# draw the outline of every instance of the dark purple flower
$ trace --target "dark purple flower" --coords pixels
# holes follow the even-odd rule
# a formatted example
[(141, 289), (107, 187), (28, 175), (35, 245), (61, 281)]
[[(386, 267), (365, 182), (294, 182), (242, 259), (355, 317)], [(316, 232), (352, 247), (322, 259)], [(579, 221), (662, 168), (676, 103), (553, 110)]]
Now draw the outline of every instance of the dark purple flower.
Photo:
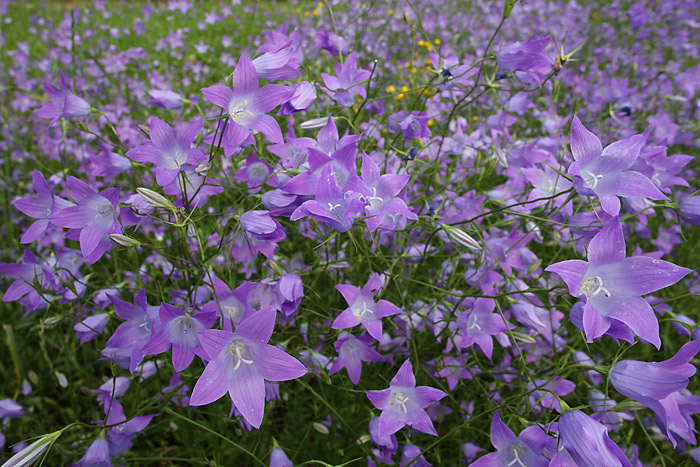
[(679, 211), (682, 219), (696, 226), (700, 226), (700, 196), (691, 196), (683, 199), (679, 204)]
[(258, 89), (259, 85), (258, 76), (254, 66), (247, 55), (241, 55), (232, 77), (232, 89), (225, 86), (215, 85), (201, 90), (205, 97), (212, 103), (224, 109), (228, 114), (230, 118), (228, 123), (227, 134), (231, 144), (240, 144), (249, 136), (252, 129), (262, 132), (271, 142), (282, 144), (284, 140), (279, 126), (275, 119), (267, 113), (279, 105), (289, 100), (294, 92), (286, 86), (270, 84)]
[(572, 296), (580, 297), (585, 295), (586, 301), (582, 319), (583, 329), (589, 342), (601, 336), (611, 329), (613, 337), (629, 340), (633, 337), (615, 332), (613, 325), (628, 329), (640, 337), (660, 348), (661, 343), (657, 319), (651, 306), (640, 296), (656, 291), (674, 284), (692, 271), (665, 261), (646, 256), (635, 256), (626, 258), (626, 246), (619, 217), (615, 217), (598, 232), (588, 245), (588, 262), (579, 260), (568, 260), (548, 266), (545, 270), (559, 275), (567, 285)]
[(252, 315), (236, 326), (236, 331), (208, 330), (200, 334), (202, 345), (210, 361), (195, 386), (190, 399), (190, 405), (195, 406), (207, 405), (219, 399), (228, 392), (235, 406), (245, 419), (255, 428), (259, 428), (262, 422), (265, 405), (265, 381), (286, 381), (299, 378), (308, 372), (303, 364), (280, 349), (268, 344), (274, 328), (276, 313), (273, 309), (263, 309)]
[(110, 458), (110, 446), (109, 442), (106, 438), (100, 437), (94, 440), (82, 458), (75, 464), (70, 467), (111, 467), (112, 465)]
[(379, 436), (384, 437), (392, 434), (407, 425), (419, 431), (436, 436), (437, 432), (434, 427), (430, 418), (424, 409), (448, 394), (438, 389), (426, 386), (416, 387), (416, 382), (410, 360), (406, 360), (400, 368), (390, 383), (390, 388), (383, 390), (366, 391), (367, 396), (375, 407), (382, 411), (379, 420)]

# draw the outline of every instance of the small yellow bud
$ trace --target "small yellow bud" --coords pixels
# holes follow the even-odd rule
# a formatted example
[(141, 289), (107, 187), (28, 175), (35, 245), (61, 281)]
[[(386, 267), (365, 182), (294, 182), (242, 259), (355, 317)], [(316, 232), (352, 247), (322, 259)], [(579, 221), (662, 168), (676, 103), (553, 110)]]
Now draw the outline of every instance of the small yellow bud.
[(432, 62), (429, 58), (425, 60), (427, 61), (425, 62), (427, 66), (430, 66), (428, 67), (432, 66)]
[(415, 67), (415, 66), (411, 68), (411, 73), (417, 73), (418, 70), (417, 67)]
[(397, 101), (398, 100), (402, 100), (405, 96), (405, 94), (403, 93), (401, 93), (396, 96)]
[(318, 10), (314, 10), (313, 13), (314, 18), (316, 15), (317, 17), (319, 12)]
[(472, 120), (476, 122), (477, 120), (478, 122), (479, 118), (478, 116), (474, 116), (473, 115)]
[(417, 44), (420, 48), (421, 47), (425, 45), (425, 41), (421, 39), (421, 41), (420, 39)]

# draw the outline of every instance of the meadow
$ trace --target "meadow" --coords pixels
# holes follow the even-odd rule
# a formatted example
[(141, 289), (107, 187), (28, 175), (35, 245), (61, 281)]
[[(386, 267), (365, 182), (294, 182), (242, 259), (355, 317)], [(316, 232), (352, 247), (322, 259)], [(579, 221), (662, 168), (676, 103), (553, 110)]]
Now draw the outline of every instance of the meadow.
[(0, 294), (0, 460), (3, 466), (386, 466), (680, 466), (700, 463), (694, 416), (700, 412), (700, 385), (695, 376), (700, 348), (698, 266), (700, 262), (700, 162), (700, 4), (697, 0), (487, 1), (460, 0), (132, 1), (105, 0), (61, 2), (0, 0)]

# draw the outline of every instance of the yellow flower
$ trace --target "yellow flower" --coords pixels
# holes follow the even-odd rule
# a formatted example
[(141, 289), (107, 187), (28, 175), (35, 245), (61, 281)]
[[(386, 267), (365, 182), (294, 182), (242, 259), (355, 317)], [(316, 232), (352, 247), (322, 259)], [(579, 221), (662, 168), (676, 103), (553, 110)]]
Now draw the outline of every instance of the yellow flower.
[(436, 122), (432, 119), (429, 119), (427, 123), (428, 128), (429, 127), (432, 127), (435, 123)]
[(405, 96), (405, 94), (403, 93), (401, 93), (396, 96), (397, 101), (398, 100), (402, 100)]
[(401, 87), (402, 94), (403, 93), (405, 93), (409, 91), (409, 88), (405, 85)]
[(396, 92), (396, 89), (394, 85), (390, 85), (386, 87), (387, 92), (392, 93), (392, 94)]
[(441, 40), (439, 39), (435, 39), (434, 41), (435, 45), (439, 45), (441, 44)]
[(394, 11), (393, 9), (389, 9), (388, 12), (389, 16), (393, 16), (394, 15)]

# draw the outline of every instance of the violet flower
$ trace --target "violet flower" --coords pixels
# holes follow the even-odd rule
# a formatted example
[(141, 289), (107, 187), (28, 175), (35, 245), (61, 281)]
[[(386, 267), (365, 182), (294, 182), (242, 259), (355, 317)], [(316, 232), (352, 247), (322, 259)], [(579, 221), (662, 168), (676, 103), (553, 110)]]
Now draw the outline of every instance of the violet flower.
[(407, 425), (421, 432), (437, 436), (437, 432), (434, 427), (430, 418), (424, 409), (448, 394), (438, 389), (426, 386), (416, 387), (416, 382), (410, 360), (406, 360), (400, 368), (390, 383), (390, 388), (383, 390), (372, 390), (365, 393), (375, 407), (382, 411), (379, 420), (379, 438), (393, 434)]
[(15, 301), (27, 296), (29, 308), (28, 313), (33, 311), (46, 302), (39, 292), (33, 288), (35, 283), (41, 288), (51, 281), (48, 266), (39, 263), (37, 258), (31, 250), (25, 248), (22, 261), (21, 263), (0, 263), (0, 272), (16, 280), (6, 289), (2, 300), (5, 302)]
[(645, 197), (656, 200), (664, 200), (668, 199), (656, 186), (652, 181), (642, 174), (633, 170), (629, 170), (639, 155), (645, 143), (645, 137), (640, 134), (613, 143), (603, 149), (600, 141), (595, 135), (585, 128), (577, 116), (574, 116), (571, 127), (571, 150), (575, 161), (569, 166), (568, 173), (574, 177), (574, 188), (581, 194), (585, 196), (598, 196), (603, 210), (612, 216), (617, 215), (620, 211), (620, 201), (618, 196), (627, 197)]
[(302, 280), (297, 274), (291, 273), (285, 273), (278, 281), (274, 289), (278, 297), (280, 304), (281, 312), (288, 316), (292, 315), (297, 309), (301, 300), (304, 296), (304, 289)]
[(634, 256), (626, 259), (626, 246), (619, 217), (615, 217), (602, 229), (595, 236), (588, 245), (588, 262), (579, 260), (569, 260), (551, 265), (544, 270), (558, 274), (564, 280), (572, 296), (578, 297), (585, 296), (585, 307), (583, 311), (583, 329), (589, 343), (607, 332), (613, 337), (632, 342), (635, 334), (660, 348), (661, 344), (658, 322), (651, 306), (641, 296), (661, 289), (674, 284), (692, 271), (668, 262), (645, 256)]
[(334, 321), (331, 327), (335, 329), (347, 329), (361, 324), (376, 341), (382, 341), (382, 323), (381, 318), (402, 313), (400, 309), (393, 304), (385, 300), (374, 301), (374, 297), (380, 289), (381, 285), (380, 275), (375, 272), (361, 289), (348, 284), (338, 284), (334, 287), (341, 293), (349, 306)]
[(150, 97), (148, 104), (155, 105), (163, 107), (169, 110), (175, 110), (181, 108), (182, 104), (182, 96), (170, 90), (149, 90), (148, 93)]
[(141, 289), (134, 297), (134, 305), (111, 295), (107, 295), (112, 302), (116, 315), (125, 321), (119, 325), (107, 342), (103, 354), (109, 355), (116, 354), (116, 349), (124, 349), (126, 352), (118, 352), (124, 356), (116, 360), (119, 365), (127, 368), (133, 374), (136, 369), (143, 361), (144, 357), (147, 353), (143, 350), (154, 333), (160, 330), (161, 326), (158, 306), (148, 306), (145, 289)]
[(367, 70), (358, 69), (356, 55), (354, 51), (345, 60), (344, 64), (335, 63), (334, 68), (337, 76), (332, 76), (326, 73), (321, 73), (321, 76), (328, 90), (328, 94), (340, 105), (344, 107), (350, 107), (354, 102), (355, 93), (364, 99), (366, 96), (366, 90), (364, 86), (359, 83), (369, 79), (371, 73)]
[(458, 324), (463, 331), (461, 340), (458, 344), (462, 349), (476, 344), (484, 353), (490, 360), (493, 352), (493, 336), (497, 336), (502, 335), (514, 326), (506, 321), (498, 314), (493, 312), (495, 308), (495, 300), (487, 298), (478, 298), (475, 301), (471, 310), (460, 315), (458, 319)]
[(216, 318), (216, 314), (212, 312), (202, 312), (190, 315), (185, 313), (181, 308), (165, 303), (161, 303), (159, 315), (163, 328), (154, 334), (142, 349), (147, 354), (160, 354), (172, 347), (172, 361), (175, 371), (179, 372), (189, 367), (196, 354), (202, 358), (206, 358), (206, 354), (202, 350), (198, 334), (203, 331), (211, 328)]
[(284, 230), (279, 222), (270, 215), (269, 211), (263, 210), (256, 210), (243, 213), (240, 217), (240, 224), (247, 236), (253, 254), (260, 252), (269, 259), (273, 257), (279, 242), (283, 241), (286, 237)]
[(94, 440), (87, 450), (82, 458), (75, 464), (70, 467), (111, 467), (112, 465), (110, 458), (110, 445), (108, 439), (101, 437)]
[(234, 404), (248, 423), (257, 428), (261, 426), (265, 405), (265, 381), (286, 381), (299, 378), (308, 372), (303, 364), (280, 349), (268, 344), (274, 328), (276, 313), (273, 309), (263, 309), (241, 322), (234, 332), (219, 330), (206, 330), (199, 335), (205, 351), (210, 360), (194, 388), (190, 400), (190, 405), (195, 406), (207, 405), (219, 399), (228, 392)]
[(203, 159), (203, 154), (200, 150), (191, 147), (198, 134), (202, 128), (203, 120), (199, 119), (181, 129), (178, 134), (166, 123), (155, 116), (151, 118), (150, 129), (151, 142), (129, 150), (126, 155), (133, 160), (144, 163), (151, 163), (155, 165), (156, 182), (160, 186), (164, 186), (174, 181), (177, 177), (183, 165), (188, 164), (194, 166), (198, 166), (198, 161)]
[(101, 240), (111, 233), (121, 233), (121, 228), (118, 221), (119, 214), (118, 205), (118, 193), (116, 188), (107, 188), (99, 193), (84, 182), (70, 175), (66, 181), (70, 192), (77, 204), (63, 209), (50, 216), (50, 221), (59, 226), (72, 229), (79, 229), (79, 237), (81, 252), (87, 258), (92, 252), (96, 250)]
[(546, 75), (551, 69), (552, 61), (544, 52), (549, 45), (551, 38), (537, 38), (534, 35), (525, 42), (517, 42), (504, 46), (497, 54), (496, 60), (499, 67), (506, 71), (513, 71), (518, 72), (521, 79), (526, 76), (528, 76), (541, 87)]
[(390, 131), (401, 133), (404, 137), (406, 147), (410, 146), (414, 138), (419, 139), (433, 135), (427, 125), (429, 118), (424, 112), (412, 111), (414, 112), (400, 111), (389, 116), (387, 126)]
[(49, 125), (50, 127), (57, 121), (62, 118), (82, 117), (88, 115), (90, 111), (90, 104), (72, 92), (65, 74), (61, 70), (59, 81), (59, 88), (48, 82), (44, 82), (44, 88), (52, 101), (39, 109), (35, 112), (39, 117), (52, 119)]
[(202, 311), (207, 312), (214, 312), (218, 318), (222, 320), (223, 329), (227, 331), (232, 331), (233, 327), (256, 311), (248, 304), (250, 286), (250, 282), (244, 282), (232, 291), (227, 284), (217, 277), (212, 277), (212, 283), (215, 294), (215, 299), (201, 306)]
[(680, 213), (681, 219), (694, 225), (700, 227), (700, 196), (691, 196), (683, 199), (679, 204), (678, 208)]
[(317, 96), (316, 87), (311, 83), (307, 81), (302, 81), (295, 84), (292, 89), (293, 93), (289, 100), (283, 104), (277, 114), (280, 116), (285, 116), (309, 110), (316, 100)]
[(384, 357), (368, 346), (373, 342), (372, 336), (364, 335), (357, 337), (348, 334), (344, 337), (340, 337), (334, 343), (334, 347), (338, 353), (338, 357), (334, 362), (329, 371), (329, 375), (333, 375), (344, 367), (347, 369), (348, 375), (353, 384), (357, 385), (361, 376), (362, 365), (361, 361), (370, 362), (374, 362), (385, 361)]
[(692, 437), (693, 426), (689, 426), (679, 409), (679, 405), (674, 396), (687, 387), (690, 377), (696, 373), (696, 367), (690, 363), (700, 349), (700, 341), (691, 341), (683, 346), (673, 358), (660, 362), (645, 362), (630, 360), (618, 361), (612, 368), (609, 375), (609, 381), (617, 391), (651, 409), (656, 413), (661, 425), (674, 447), (678, 444), (674, 433), (687, 440)]
[(341, 36), (328, 32), (324, 29), (319, 29), (316, 34), (319, 41), (315, 46), (315, 48), (328, 51), (333, 56), (346, 55), (349, 50), (349, 43)]
[(581, 467), (633, 467), (630, 462), (618, 445), (613, 442), (609, 437), (607, 428), (584, 413), (578, 410), (568, 411), (563, 412), (558, 425), (559, 435), (561, 442), (577, 465)]
[(40, 171), (34, 170), (32, 178), (32, 182), (33, 188), (38, 196), (34, 197), (27, 197), (15, 200), (12, 204), (20, 211), (30, 217), (37, 219), (23, 234), (19, 243), (30, 243), (43, 237), (47, 229), (53, 225), (50, 220), (51, 216), (55, 213), (67, 207), (74, 206), (70, 202), (54, 194)]
[(362, 201), (360, 193), (350, 192), (344, 197), (330, 164), (328, 164), (321, 171), (316, 191), (316, 199), (306, 201), (291, 214), (290, 220), (294, 221), (304, 217), (313, 217), (339, 232), (345, 232), (351, 228), (357, 215), (364, 209), (366, 202)]
[(247, 55), (241, 55), (232, 76), (232, 89), (221, 85), (212, 86), (201, 90), (205, 97), (212, 103), (224, 109), (228, 114), (230, 118), (228, 123), (227, 134), (230, 143), (236, 145), (242, 143), (250, 134), (251, 130), (261, 131), (271, 142), (282, 144), (284, 140), (279, 126), (275, 119), (267, 113), (279, 105), (289, 100), (293, 93), (291, 89), (282, 85), (271, 84), (258, 89), (259, 83), (258, 76), (254, 66)]
[(522, 431), (517, 438), (509, 427), (503, 423), (500, 417), (499, 410), (496, 410), (492, 419), (490, 433), (491, 444), (498, 451), (483, 456), (470, 464), (470, 467), (517, 466), (522, 467), (546, 467), (549, 463), (542, 455), (544, 450), (551, 439), (540, 426), (531, 426)]
[(98, 336), (105, 328), (109, 321), (109, 316), (105, 313), (99, 313), (87, 317), (74, 325), (73, 330), (76, 331), (76, 338), (80, 339), (81, 344), (88, 342)]
[(362, 179), (372, 194), (366, 198), (370, 205), (365, 207), (367, 216), (366, 221), (369, 231), (373, 232), (380, 227), (390, 229), (399, 228), (400, 224), (399, 218), (418, 220), (417, 216), (398, 195), (409, 181), (411, 175), (405, 174), (388, 174), (382, 175), (376, 162), (369, 155), (363, 154)]

